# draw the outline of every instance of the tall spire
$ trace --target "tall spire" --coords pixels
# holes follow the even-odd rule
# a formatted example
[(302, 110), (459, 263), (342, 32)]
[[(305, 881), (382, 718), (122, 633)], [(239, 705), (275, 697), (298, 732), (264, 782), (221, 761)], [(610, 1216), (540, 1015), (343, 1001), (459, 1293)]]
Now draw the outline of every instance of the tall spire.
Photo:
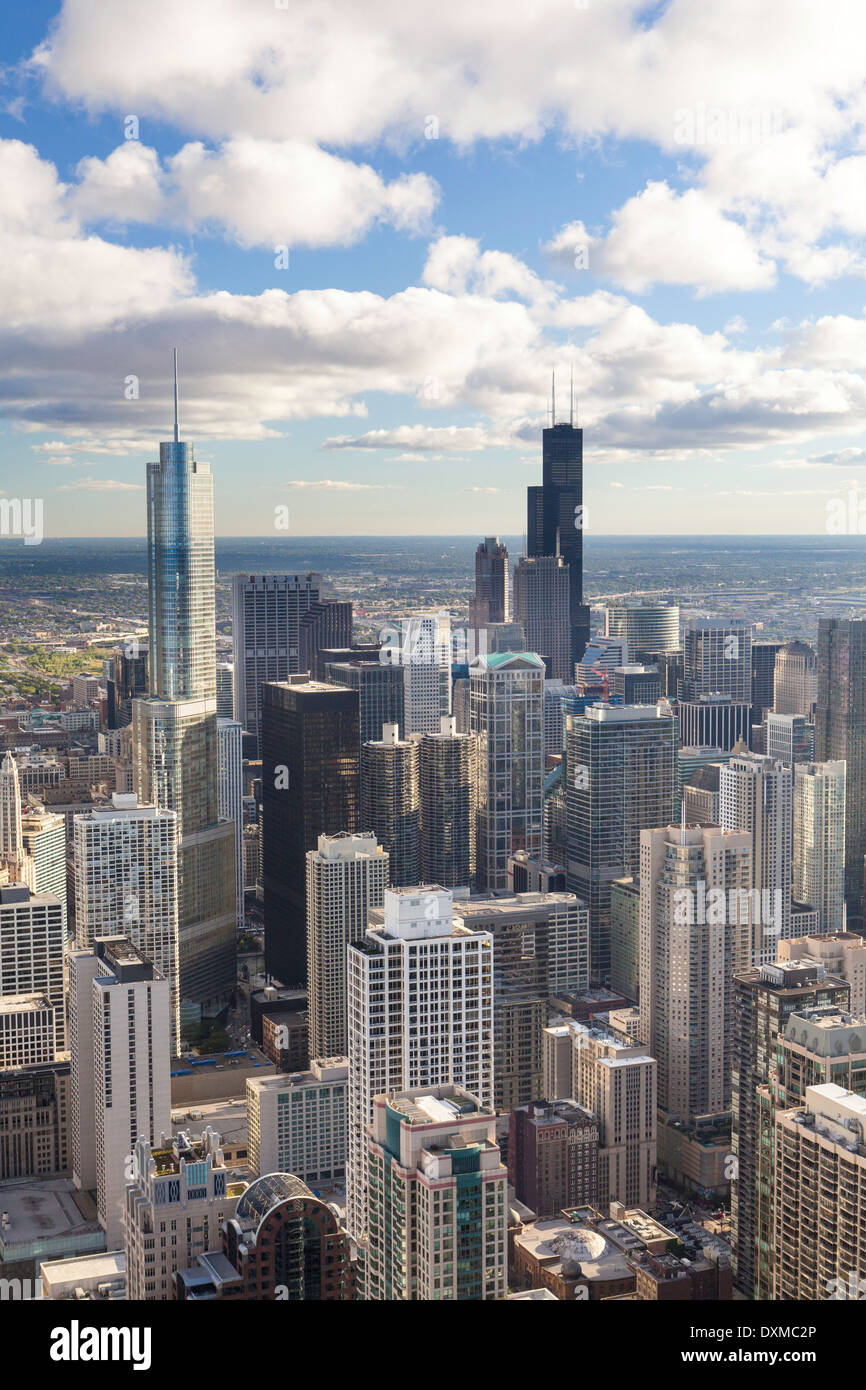
[(556, 422), (555, 409), (555, 368), (552, 372), (552, 394), (551, 417), (551, 425), (555, 426)]
[(569, 422), (572, 428), (574, 425), (574, 400), (573, 377), (573, 363), (570, 370), (570, 418)]
[(177, 348), (174, 348), (173, 353), (174, 375), (174, 442), (179, 443), (179, 421), (178, 398), (178, 379), (177, 356)]

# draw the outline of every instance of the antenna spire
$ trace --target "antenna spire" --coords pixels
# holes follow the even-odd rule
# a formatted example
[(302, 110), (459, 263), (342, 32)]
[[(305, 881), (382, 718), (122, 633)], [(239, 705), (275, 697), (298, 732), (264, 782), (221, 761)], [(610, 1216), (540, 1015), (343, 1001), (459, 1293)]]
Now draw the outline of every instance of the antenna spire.
[(551, 425), (555, 426), (556, 421), (555, 414), (555, 368), (552, 372), (552, 396), (551, 419)]
[(174, 348), (173, 353), (174, 381), (174, 442), (179, 443), (179, 420), (178, 397), (178, 376), (177, 353), (177, 348)]
[(573, 429), (574, 424), (574, 400), (573, 377), (573, 363), (570, 370), (570, 419), (569, 423)]

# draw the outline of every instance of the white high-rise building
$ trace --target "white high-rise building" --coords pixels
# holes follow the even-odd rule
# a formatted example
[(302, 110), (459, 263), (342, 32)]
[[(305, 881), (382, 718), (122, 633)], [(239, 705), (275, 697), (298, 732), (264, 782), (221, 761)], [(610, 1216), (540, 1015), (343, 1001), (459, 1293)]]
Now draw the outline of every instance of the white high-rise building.
[(61, 902), (65, 923), (67, 908), (66, 837), (66, 821), (63, 815), (50, 812), (40, 808), (35, 808), (23, 814), (21, 824), (25, 856), (30, 860), (33, 892), (37, 894), (53, 894)]
[(751, 966), (752, 877), (751, 837), (747, 830), (723, 831), (716, 827), (667, 827), (641, 831), (639, 934), (640, 1034), (658, 1063), (658, 1095), (660, 1109), (691, 1127), (699, 1116), (721, 1115), (731, 1108), (731, 1028), (734, 972)]
[(348, 948), (349, 1030), (349, 1158), (347, 1170), (347, 1228), (352, 1235), (362, 1239), (367, 1228), (367, 1130), (372, 1120), (374, 1096), (418, 1087), (452, 1083), (462, 1086), (488, 1108), (493, 1104), (493, 941), (489, 932), (469, 929), (454, 912), (452, 892), (435, 888), (386, 890), (383, 910), (375, 914), (365, 937)]
[(63, 1050), (65, 1043), (65, 931), (62, 905), (56, 896), (47, 894), (34, 895), (24, 883), (0, 887), (0, 998), (21, 995), (38, 995), (46, 998), (55, 1011), (57, 1050)]
[(778, 760), (735, 751), (729, 762), (720, 769), (719, 798), (721, 827), (726, 830), (748, 831), (752, 837), (752, 888), (760, 892), (760, 899), (755, 898), (753, 916), (752, 965), (772, 964), (776, 958), (778, 941), (791, 936), (793, 784), (792, 770)]
[(347, 1017), (346, 954), (348, 945), (362, 940), (368, 927), (370, 910), (382, 906), (389, 879), (389, 854), (378, 845), (375, 835), (346, 833), (335, 836), (320, 836), (317, 849), (306, 854), (307, 912), (307, 972), (310, 1054), (314, 1057), (331, 1057), (345, 1054), (347, 1043)]
[(810, 905), (818, 911), (818, 935), (841, 932), (844, 926), (844, 896), (846, 765), (843, 760), (829, 762), (797, 764), (794, 768), (793, 892), (796, 900)]
[(123, 1246), (125, 1193), (134, 1176), (134, 1151), (139, 1139), (153, 1140), (171, 1132), (169, 981), (124, 937), (97, 940), (93, 948), (70, 951), (71, 1099), (73, 1138), (73, 1176), (78, 1187), (96, 1190), (98, 1216), (110, 1251)]
[(273, 1173), (290, 1173), (314, 1187), (342, 1181), (346, 1175), (348, 1060), (344, 1057), (313, 1058), (307, 1071), (246, 1079), (248, 1141), (250, 1166), (258, 1177)]
[(416, 733), (439, 733), (441, 726), (441, 717), (451, 713), (451, 671), (452, 659), (450, 618), (448, 612), (417, 613), (403, 622), (402, 632), (390, 647), (391, 660), (402, 666), (404, 674), (404, 738)]
[(477, 786), (476, 880), (479, 890), (490, 892), (507, 888), (507, 862), (510, 855), (522, 849), (534, 857), (542, 857), (544, 766), (543, 698), (545, 667), (540, 657), (532, 653), (503, 653), (476, 657), (470, 664), (470, 731), (478, 739)]
[(235, 861), (237, 885), (237, 917), (238, 929), (242, 931), (244, 924), (243, 840), (243, 775), (242, 726), (240, 722), (230, 719), (218, 718), (217, 724), (218, 742), (218, 787), (220, 819), (231, 821), (235, 828)]
[(174, 811), (138, 805), (136, 794), (114, 794), (111, 803), (74, 818), (74, 847), (77, 948), (92, 949), (96, 939), (124, 935), (169, 982), (172, 1053), (178, 1054), (180, 1046), (178, 939), (179, 922), (177, 817)]
[(16, 759), (8, 752), (4, 755), (0, 769), (0, 859), (19, 858), (23, 852), (23, 844), (21, 824), (21, 803), (18, 771)]

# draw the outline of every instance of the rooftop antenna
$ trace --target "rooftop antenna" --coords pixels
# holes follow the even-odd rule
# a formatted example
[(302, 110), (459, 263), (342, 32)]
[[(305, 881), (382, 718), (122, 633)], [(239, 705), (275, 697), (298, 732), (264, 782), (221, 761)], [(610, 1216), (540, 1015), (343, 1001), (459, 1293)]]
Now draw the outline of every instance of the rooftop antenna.
[(177, 348), (174, 348), (173, 353), (174, 381), (174, 442), (179, 443), (179, 422), (178, 399), (178, 380), (177, 357)]
[(555, 368), (552, 372), (552, 396), (551, 419), (551, 425), (554, 426), (556, 422), (555, 417)]
[(573, 377), (573, 363), (570, 370), (570, 426), (574, 428), (574, 400)]

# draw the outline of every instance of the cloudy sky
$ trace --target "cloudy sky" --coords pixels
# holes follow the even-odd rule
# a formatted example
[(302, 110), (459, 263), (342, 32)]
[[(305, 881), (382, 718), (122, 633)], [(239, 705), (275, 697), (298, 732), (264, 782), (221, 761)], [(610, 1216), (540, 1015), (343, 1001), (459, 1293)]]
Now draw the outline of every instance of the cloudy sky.
[(144, 464), (170, 430), (171, 346), (179, 345), (183, 434), (214, 467), (219, 534), (268, 535), (287, 504), (294, 534), (516, 533), (524, 528), (525, 486), (540, 479), (540, 436), (554, 367), (562, 417), (572, 368), (585, 438), (587, 527), (600, 533), (824, 532), (828, 504), (866, 481), (866, 96), (862, 57), (866, 18), (861, 0), (679, 0), (642, 6), (629, 0), (362, 0), (33, 0), (5, 11), (0, 94), (0, 492), (43, 498), (46, 534), (124, 536), (144, 531)]

